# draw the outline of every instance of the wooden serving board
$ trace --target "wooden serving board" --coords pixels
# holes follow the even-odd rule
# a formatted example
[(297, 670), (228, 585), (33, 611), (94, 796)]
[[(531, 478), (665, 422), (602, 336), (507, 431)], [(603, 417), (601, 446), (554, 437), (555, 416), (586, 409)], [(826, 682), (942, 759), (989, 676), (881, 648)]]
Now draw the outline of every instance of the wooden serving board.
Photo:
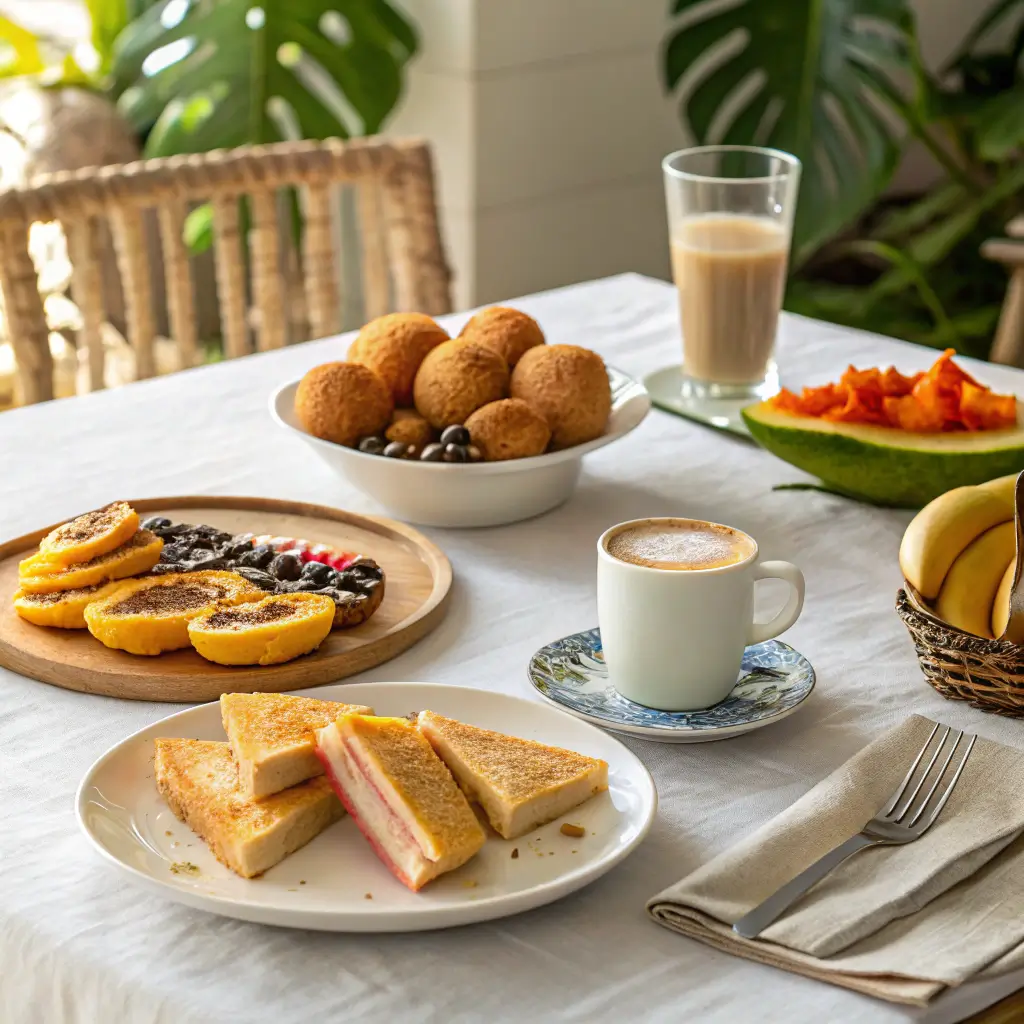
[(278, 666), (227, 667), (208, 662), (190, 648), (148, 658), (106, 648), (87, 631), (38, 627), (20, 619), (10, 601), (18, 585), (18, 564), (57, 523), (0, 545), (0, 665), (15, 672), (68, 689), (129, 699), (174, 702), (216, 701), (223, 692), (280, 692), (324, 684), (358, 673), (395, 657), (433, 629), (443, 619), (452, 578), (451, 566), (444, 553), (414, 528), (388, 519), (362, 516), (319, 505), (260, 498), (197, 496), (131, 501), (142, 519), (159, 514), (178, 522), (205, 523), (229, 531), (301, 538), (372, 557), (384, 568), (386, 593), (376, 613), (359, 627), (332, 632), (316, 652)]

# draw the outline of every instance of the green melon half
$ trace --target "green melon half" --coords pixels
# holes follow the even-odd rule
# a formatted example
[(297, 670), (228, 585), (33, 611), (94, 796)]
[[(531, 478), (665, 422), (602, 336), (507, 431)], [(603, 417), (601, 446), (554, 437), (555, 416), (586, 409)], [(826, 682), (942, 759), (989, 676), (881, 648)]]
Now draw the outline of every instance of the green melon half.
[[(1024, 426), (1007, 430), (932, 434), (916, 434), (885, 427), (839, 423), (781, 412), (765, 401), (742, 410), (742, 416), (752, 436), (768, 451), (818, 478), (831, 489), (881, 505), (917, 508), (954, 487), (976, 484), (1024, 470)], [(1024, 403), (1018, 402), (1018, 424), (1024, 421)]]

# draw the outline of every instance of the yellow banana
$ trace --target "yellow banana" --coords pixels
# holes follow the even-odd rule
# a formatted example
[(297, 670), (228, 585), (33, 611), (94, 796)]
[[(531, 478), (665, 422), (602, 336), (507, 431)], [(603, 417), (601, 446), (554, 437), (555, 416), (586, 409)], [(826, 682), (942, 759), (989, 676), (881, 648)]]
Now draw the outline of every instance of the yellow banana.
[(1016, 559), (1011, 559), (999, 584), (993, 604), (991, 625), (993, 637), (999, 638), (1006, 628), (1009, 617), (1009, 600), (1016, 567)]
[(993, 527), (1012, 520), (1014, 513), (1013, 488), (1006, 483), (1008, 477), (982, 486), (965, 486), (948, 491), (924, 506), (907, 527), (900, 546), (899, 561), (904, 576), (928, 601), (936, 598), (952, 565), (971, 543)]
[(1008, 562), (1015, 558), (1015, 525), (1011, 520), (993, 527), (971, 542), (953, 563), (946, 575), (935, 605), (936, 612), (941, 619), (974, 635), (991, 638), (995, 599)]
[(1012, 507), (1014, 500), (1016, 482), (1019, 474), (1012, 474), (991, 480), (977, 486), (982, 490), (997, 494), (1010, 502)]

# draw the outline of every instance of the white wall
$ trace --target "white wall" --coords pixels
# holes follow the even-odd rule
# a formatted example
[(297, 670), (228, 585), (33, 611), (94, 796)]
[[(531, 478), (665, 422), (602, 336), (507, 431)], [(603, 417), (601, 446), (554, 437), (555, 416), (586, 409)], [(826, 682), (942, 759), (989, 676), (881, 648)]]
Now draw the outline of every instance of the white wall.
[[(665, 153), (687, 143), (672, 100), (663, 95), (659, 71), (660, 45), (669, 23), (667, 0), (400, 0), (422, 31), (423, 53), (411, 71), (407, 96), (388, 130), (427, 135), (435, 146), (447, 247), (456, 272), (456, 299), (465, 306), (628, 270), (666, 277), (668, 265), (659, 163)], [(915, 0), (926, 59), (935, 66), (945, 59), (984, 6), (979, 0)], [(926, 182), (931, 172), (926, 156), (916, 152), (901, 171), (896, 186), (910, 189)]]

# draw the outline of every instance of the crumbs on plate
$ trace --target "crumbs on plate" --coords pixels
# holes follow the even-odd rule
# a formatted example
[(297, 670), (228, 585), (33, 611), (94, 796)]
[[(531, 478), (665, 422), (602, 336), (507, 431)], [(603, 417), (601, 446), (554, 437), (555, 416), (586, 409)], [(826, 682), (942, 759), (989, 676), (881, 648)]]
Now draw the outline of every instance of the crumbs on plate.
[(194, 876), (200, 875), (200, 868), (191, 862), (183, 861), (185, 862), (175, 862), (170, 865), (170, 871), (174, 874), (182, 874)]

